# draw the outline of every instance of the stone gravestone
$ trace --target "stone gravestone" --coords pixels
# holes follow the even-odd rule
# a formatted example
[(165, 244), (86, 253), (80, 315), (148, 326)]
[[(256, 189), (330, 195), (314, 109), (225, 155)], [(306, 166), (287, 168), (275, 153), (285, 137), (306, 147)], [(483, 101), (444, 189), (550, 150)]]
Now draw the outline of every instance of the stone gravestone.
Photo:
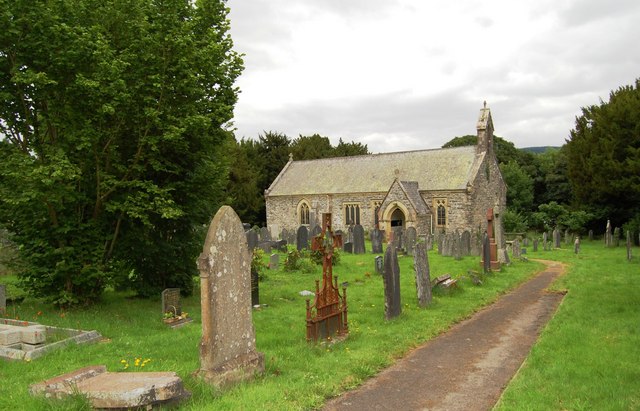
[(6, 311), (6, 287), (4, 284), (0, 284), (0, 315), (4, 315)]
[(557, 228), (555, 229), (554, 229), (552, 234), (553, 242), (553, 247), (556, 248), (561, 248), (561, 239), (560, 232)]
[(414, 256), (414, 267), (416, 278), (416, 285), (418, 301), (418, 305), (421, 307), (427, 307), (431, 302), (432, 298), (431, 291), (430, 268), (429, 269), (428, 255), (426, 249), (426, 245), (422, 242), (416, 244)]
[(365, 237), (364, 228), (360, 224), (354, 226), (353, 233), (353, 254), (366, 254), (365, 241)]
[(589, 229), (588, 235), (589, 241), (593, 241), (594, 237), (594, 233), (592, 229), (590, 231)]
[(460, 234), (456, 232), (457, 233), (454, 233), (452, 237), (453, 249), (453, 253), (454, 259), (458, 261), (462, 259), (462, 251), (461, 238)]
[(607, 247), (611, 247), (612, 245), (612, 230), (610, 220), (607, 221), (607, 222), (605, 234), (605, 246)]
[(270, 259), (269, 268), (272, 270), (278, 270), (279, 268), (279, 254), (275, 253), (270, 255)]
[(615, 227), (613, 235), (613, 242), (616, 248), (617, 247), (618, 247), (620, 243), (620, 237), (621, 237), (620, 233), (620, 229), (619, 227)]
[(352, 254), (353, 252), (353, 243), (348, 241), (343, 244), (343, 250), (344, 252)]
[(543, 249), (544, 251), (548, 251), (548, 235), (546, 231), (543, 234)]
[(579, 254), (580, 250), (580, 238), (578, 237), (576, 237), (574, 243), (574, 252), (575, 254)]
[(471, 253), (471, 235), (469, 231), (464, 231), (461, 236), (461, 254), (464, 256), (469, 256)]
[(521, 256), (521, 249), (520, 242), (518, 238), (515, 238), (512, 244), (512, 255), (514, 259), (522, 257)]
[(251, 256), (247, 250), (246, 240), (240, 219), (230, 206), (222, 206), (215, 215), (210, 225), (202, 252), (197, 261), (201, 282), (202, 336), (200, 344), (200, 367), (196, 374), (214, 387), (225, 387), (240, 381), (251, 379), (264, 371), (264, 354), (256, 351), (254, 326), (252, 322), (251, 289)]
[(570, 239), (571, 235), (569, 229), (566, 229), (565, 232), (564, 237), (565, 235), (565, 244), (570, 244)]
[(490, 245), (490, 240), (488, 234), (485, 232), (482, 244), (482, 262), (483, 272), (486, 273), (490, 272), (491, 266), (490, 262), (491, 258)]
[[(632, 239), (631, 233), (628, 229), (626, 232), (626, 241), (627, 257), (628, 261), (632, 261), (632, 244), (631, 237)], [(1, 294), (0, 297), (0, 312), (2, 308), (2, 303), (1, 298), (2, 300)]]
[(375, 262), (375, 272), (379, 274), (383, 274), (384, 270), (383, 260), (383, 256), (379, 255), (380, 256), (376, 256), (374, 260)]
[(393, 227), (392, 230), (392, 242), (396, 250), (402, 250), (404, 242), (404, 231), (403, 227), (399, 226), (400, 227)]
[(523, 239), (523, 247), (528, 247), (529, 245), (529, 239), (526, 235)]
[(372, 253), (377, 254), (382, 253), (383, 251), (383, 235), (382, 231), (377, 228), (375, 228), (371, 231), (370, 238), (371, 236)]
[(248, 249), (251, 253), (258, 246), (259, 240), (258, 234), (255, 230), (251, 229), (247, 231), (246, 232), (246, 238), (248, 246)]
[(162, 297), (162, 313), (165, 314), (170, 313), (177, 317), (182, 314), (180, 296), (180, 288), (168, 288), (163, 291), (161, 295)]
[(296, 246), (298, 251), (309, 248), (309, 234), (308, 229), (304, 226), (300, 226), (297, 231), (296, 240)]
[(251, 305), (254, 306), (259, 306), (260, 302), (259, 297), (259, 273), (256, 271), (252, 269), (251, 272)]
[(533, 241), (533, 251), (536, 252), (538, 251), (538, 238), (535, 238)]
[(393, 243), (388, 243), (384, 258), (384, 272), (383, 277), (385, 301), (385, 319), (388, 320), (401, 315), (400, 277), (400, 272), (396, 247)]
[(408, 227), (405, 232), (405, 244), (406, 254), (412, 256), (414, 253), (414, 248), (416, 243), (417, 237), (417, 232), (415, 228), (416, 227)]
[(317, 225), (315, 225), (311, 230), (311, 237), (315, 237), (322, 233), (322, 229), (321, 226)]
[(261, 228), (260, 229), (260, 241), (263, 242), (269, 241), (270, 242), (272, 240), (269, 229), (267, 227), (263, 227)]

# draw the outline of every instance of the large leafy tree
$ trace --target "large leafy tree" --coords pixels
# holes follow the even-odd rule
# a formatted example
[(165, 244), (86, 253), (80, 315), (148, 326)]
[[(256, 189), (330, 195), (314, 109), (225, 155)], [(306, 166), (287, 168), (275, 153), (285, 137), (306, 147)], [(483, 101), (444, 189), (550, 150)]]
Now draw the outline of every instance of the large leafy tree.
[(587, 207), (601, 219), (611, 219), (612, 224), (619, 225), (640, 214), (640, 80), (636, 80), (635, 85), (622, 87), (610, 93), (609, 101), (582, 108), (582, 115), (576, 118), (575, 128), (571, 132), (565, 148), (567, 157), (568, 173), (576, 199), (581, 204)]
[(145, 0), (108, 2), (97, 0), (0, 0), (0, 123), (0, 131), (5, 137), (0, 143), (0, 223), (13, 233), (27, 267), (20, 275), (34, 295), (45, 296), (60, 305), (91, 302), (98, 297), (115, 272), (127, 272), (142, 294), (154, 293), (164, 286), (180, 286), (189, 292), (198, 242), (197, 228), (207, 221), (223, 199), (227, 164), (222, 148), (232, 137), (224, 126), (231, 118), (238, 91), (233, 83), (242, 70), (242, 59), (232, 50), (226, 8), (222, 0)]

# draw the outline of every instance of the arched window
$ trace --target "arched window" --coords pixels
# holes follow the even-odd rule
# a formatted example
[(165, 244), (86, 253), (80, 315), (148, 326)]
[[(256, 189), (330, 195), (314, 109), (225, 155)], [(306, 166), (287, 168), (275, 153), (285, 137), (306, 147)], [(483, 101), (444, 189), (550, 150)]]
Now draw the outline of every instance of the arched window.
[(345, 204), (345, 221), (346, 225), (356, 225), (360, 224), (360, 208), (359, 204)]
[(300, 225), (308, 225), (310, 224), (309, 219), (310, 221), (309, 212), (309, 206), (306, 202), (302, 202), (300, 206), (299, 211), (299, 217)]
[(435, 199), (436, 217), (436, 226), (446, 226), (447, 220), (447, 203), (446, 199)]

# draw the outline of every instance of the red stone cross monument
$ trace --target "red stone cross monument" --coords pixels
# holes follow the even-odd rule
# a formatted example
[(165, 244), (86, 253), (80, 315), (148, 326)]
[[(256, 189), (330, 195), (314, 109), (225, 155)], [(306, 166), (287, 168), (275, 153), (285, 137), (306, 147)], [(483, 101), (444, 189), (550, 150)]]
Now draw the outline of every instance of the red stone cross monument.
[(338, 286), (338, 279), (332, 275), (332, 261), (334, 248), (342, 247), (342, 235), (335, 235), (331, 229), (331, 213), (323, 213), (322, 218), (322, 233), (312, 239), (312, 250), (323, 252), (323, 267), (322, 288), (320, 288), (319, 280), (316, 280), (315, 300), (312, 305), (308, 299), (306, 305), (307, 341), (316, 341), (330, 338), (334, 336), (341, 337), (348, 335), (346, 288), (343, 287), (341, 296)]

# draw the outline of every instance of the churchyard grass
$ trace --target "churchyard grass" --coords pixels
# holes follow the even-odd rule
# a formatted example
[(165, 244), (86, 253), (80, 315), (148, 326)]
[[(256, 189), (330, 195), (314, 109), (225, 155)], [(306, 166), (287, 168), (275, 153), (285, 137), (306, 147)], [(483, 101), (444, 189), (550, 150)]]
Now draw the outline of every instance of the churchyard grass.
[[(131, 367), (125, 371), (120, 360), (151, 359), (142, 371), (176, 371), (193, 397), (181, 404), (180, 409), (194, 410), (219, 409), (310, 409), (318, 407), (328, 398), (360, 384), (412, 348), (442, 332), (534, 274), (542, 265), (535, 262), (516, 262), (501, 273), (489, 276), (482, 286), (474, 286), (469, 280), (461, 279), (457, 290), (435, 293), (432, 305), (426, 309), (418, 308), (411, 256), (399, 257), (403, 313), (396, 319), (385, 321), (382, 279), (374, 270), (374, 257), (371, 253), (363, 255), (342, 254), (341, 263), (333, 269), (340, 282), (347, 282), (350, 338), (334, 344), (308, 344), (305, 339), (305, 297), (298, 295), (301, 290), (314, 290), (315, 279), (322, 277), (320, 267), (313, 273), (287, 272), (283, 270), (267, 271), (260, 285), (260, 303), (268, 305), (253, 313), (258, 350), (265, 354), (266, 374), (252, 382), (244, 383), (222, 392), (213, 389), (191, 375), (199, 366), (198, 345), (201, 337), (199, 295), (183, 299), (183, 307), (194, 319), (193, 323), (178, 329), (171, 329), (162, 323), (160, 300), (139, 300), (125, 293), (108, 292), (102, 301), (89, 308), (59, 311), (29, 297), (16, 307), (9, 306), (8, 316), (55, 326), (99, 331), (105, 338), (104, 342), (89, 345), (71, 346), (29, 362), (0, 362), (0, 409), (81, 409), (87, 405), (78, 399), (57, 403), (29, 396), (27, 389), (30, 384), (90, 365), (105, 364), (109, 371), (135, 372), (142, 370)], [(562, 357), (568, 348), (596, 323), (595, 315), (606, 317), (602, 321), (609, 321), (618, 309), (620, 318), (610, 333), (597, 334), (608, 327), (594, 327), (593, 339), (598, 341), (593, 350), (584, 343), (581, 354), (598, 364), (603, 352), (623, 347), (628, 352), (611, 354), (627, 359), (616, 359), (608, 364), (626, 363), (627, 370), (621, 384), (628, 388), (622, 399), (640, 391), (626, 376), (633, 374), (633, 363), (638, 357), (638, 330), (629, 313), (638, 318), (637, 291), (633, 291), (633, 283), (623, 281), (630, 268), (638, 272), (638, 264), (621, 264), (621, 270), (609, 281), (590, 281), (599, 291), (589, 297), (588, 316), (576, 315), (572, 311), (580, 306), (569, 298), (589, 274), (591, 268), (599, 266), (605, 271), (615, 263), (607, 257), (614, 252), (585, 244), (583, 254), (576, 258), (567, 251), (537, 252), (534, 257), (567, 260), (576, 267), (557, 286), (571, 290), (560, 310), (562, 320), (554, 319), (552, 324), (569, 342), (559, 346), (554, 340), (542, 355), (536, 346), (533, 357), (544, 371), (548, 358)], [(571, 375), (561, 374), (555, 381), (543, 376), (539, 385), (547, 389), (553, 384), (568, 402), (552, 402), (548, 409), (575, 408), (581, 403), (568, 400), (582, 397), (582, 390), (595, 391), (600, 373), (616, 373), (603, 365), (592, 369), (584, 359)], [(465, 257), (459, 262), (431, 251), (429, 255), (432, 278), (447, 273), (455, 277), (465, 276), (469, 269), (479, 270), (478, 257)], [(526, 396), (528, 381), (538, 382), (536, 372), (528, 376), (525, 369), (516, 381), (514, 394), (505, 395), (504, 409), (512, 409), (514, 404), (537, 409), (541, 394), (531, 393), (529, 403), (512, 395)], [(573, 384), (573, 374), (583, 373), (583, 367), (592, 378)], [(627, 346), (622, 337), (635, 341), (635, 347)], [(591, 258), (592, 253), (607, 259)], [(565, 366), (552, 364), (561, 371)], [(603, 296), (607, 303), (599, 304)]]
[(560, 251), (535, 253), (537, 257), (568, 262), (568, 273), (556, 281), (552, 288), (568, 291), (555, 316), (550, 321), (519, 372), (504, 393), (497, 410), (527, 409), (554, 410), (635, 410), (640, 409), (640, 260), (637, 247), (633, 248), (634, 258), (629, 262), (626, 257), (626, 250), (624, 246), (606, 249), (601, 241), (587, 241), (582, 242), (580, 255), (576, 256), (571, 245)]

